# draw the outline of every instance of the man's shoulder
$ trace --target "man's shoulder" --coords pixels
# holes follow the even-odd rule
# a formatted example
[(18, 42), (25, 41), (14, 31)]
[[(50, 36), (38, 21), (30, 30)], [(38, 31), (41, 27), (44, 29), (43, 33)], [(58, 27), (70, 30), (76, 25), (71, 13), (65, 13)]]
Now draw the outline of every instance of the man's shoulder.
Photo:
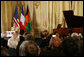
[(26, 44), (27, 43), (29, 42), (27, 41), (23, 41), (21, 45), (22, 46)]

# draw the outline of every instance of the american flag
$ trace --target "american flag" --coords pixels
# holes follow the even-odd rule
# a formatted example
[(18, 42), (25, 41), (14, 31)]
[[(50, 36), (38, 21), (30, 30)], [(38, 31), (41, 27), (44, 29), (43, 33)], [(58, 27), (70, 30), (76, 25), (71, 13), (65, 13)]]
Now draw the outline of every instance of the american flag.
[(19, 21), (18, 16), (17, 7), (16, 5), (14, 17), (13, 21), (15, 22), (18, 27), (19, 25)]

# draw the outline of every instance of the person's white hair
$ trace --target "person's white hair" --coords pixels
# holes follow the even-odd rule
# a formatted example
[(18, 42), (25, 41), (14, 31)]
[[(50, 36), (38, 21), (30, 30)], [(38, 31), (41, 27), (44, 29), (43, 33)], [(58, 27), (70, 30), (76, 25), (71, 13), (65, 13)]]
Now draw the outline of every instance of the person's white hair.
[(76, 33), (73, 33), (72, 32), (71, 37), (79, 36), (78, 33), (74, 32)]
[(11, 38), (9, 39), (7, 44), (9, 48), (15, 48), (15, 50), (18, 44), (18, 37), (17, 39)]
[(1, 34), (1, 38), (5, 38), (7, 35), (7, 33), (6, 32), (2, 32)]

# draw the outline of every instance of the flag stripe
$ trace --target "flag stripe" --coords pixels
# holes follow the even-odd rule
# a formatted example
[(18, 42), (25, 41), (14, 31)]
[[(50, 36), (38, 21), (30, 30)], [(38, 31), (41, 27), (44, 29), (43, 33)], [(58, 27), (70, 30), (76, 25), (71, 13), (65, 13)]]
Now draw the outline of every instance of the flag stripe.
[(15, 21), (17, 26), (19, 26), (19, 22), (14, 18), (13, 20)]
[(24, 26), (25, 19), (24, 14), (23, 7), (22, 5), (22, 10), (20, 18), (20, 30), (23, 29), (25, 31), (26, 30)]
[(29, 12), (26, 16), (25, 21), (25, 25), (24, 26), (26, 27), (30, 20), (30, 17)]
[(16, 5), (14, 16), (13, 21), (17, 24), (15, 25), (19, 26), (19, 21), (18, 16), (17, 7)]
[(28, 7), (27, 5), (27, 10), (25, 20), (25, 25), (24, 25), (28, 33), (31, 29), (31, 27), (30, 16), (28, 8)]
[(24, 26), (25, 19), (24, 15), (21, 13), (21, 16), (20, 23), (21, 21)]

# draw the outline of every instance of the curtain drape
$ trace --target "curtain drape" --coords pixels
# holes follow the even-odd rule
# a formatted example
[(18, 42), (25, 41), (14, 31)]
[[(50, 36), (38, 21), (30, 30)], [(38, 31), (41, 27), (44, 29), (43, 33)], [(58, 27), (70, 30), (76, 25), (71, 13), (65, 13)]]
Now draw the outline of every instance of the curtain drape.
[[(62, 27), (65, 28), (67, 27), (64, 17), (63, 12), (65, 10), (73, 10), (74, 11), (74, 15), (83, 16), (83, 1), (71, 1), (73, 2), (69, 1), (39, 1), (38, 7), (36, 6), (35, 1), (1, 1), (1, 31), (3, 32), (4, 31), (11, 30), (12, 22), (15, 10), (16, 5), (18, 8), (18, 16), (20, 20), (21, 10), (21, 8), (23, 4), (24, 13), (25, 15), (27, 8), (27, 6), (28, 4), (30, 16), (32, 25), (32, 31), (31, 29), (32, 32), (45, 30), (45, 29), (49, 31), (50, 32), (52, 32), (52, 29), (57, 28), (58, 23), (59, 24), (62, 24)], [(71, 8), (71, 4), (72, 2), (72, 6)]]
[(74, 11), (74, 15), (83, 16), (83, 1), (72, 1), (72, 10)]

